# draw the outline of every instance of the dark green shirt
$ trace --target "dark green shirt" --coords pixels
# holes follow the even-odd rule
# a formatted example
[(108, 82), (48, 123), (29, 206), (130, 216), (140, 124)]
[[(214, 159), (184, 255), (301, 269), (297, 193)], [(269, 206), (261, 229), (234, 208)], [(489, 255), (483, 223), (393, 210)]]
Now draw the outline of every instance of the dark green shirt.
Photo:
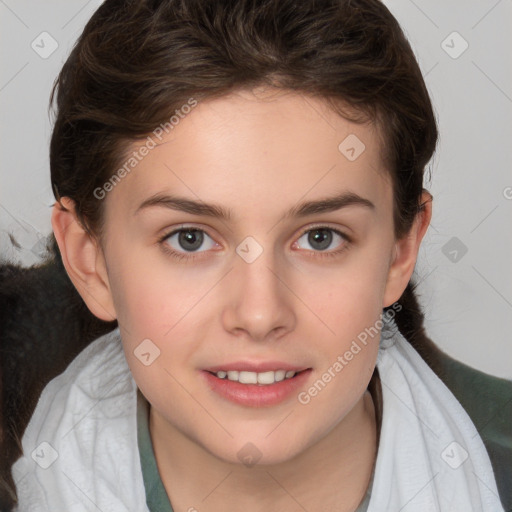
[(506, 512), (512, 511), (512, 380), (496, 377), (482, 372), (454, 359), (443, 353), (440, 359), (442, 369), (439, 376), (459, 401), (470, 417), (483, 441), (492, 464), (499, 494), (503, 507)]
[(139, 451), (146, 495), (147, 506), (151, 512), (173, 512), (170, 502), (159, 474), (153, 449), (149, 429), (149, 404), (138, 388), (137, 391), (137, 427)]

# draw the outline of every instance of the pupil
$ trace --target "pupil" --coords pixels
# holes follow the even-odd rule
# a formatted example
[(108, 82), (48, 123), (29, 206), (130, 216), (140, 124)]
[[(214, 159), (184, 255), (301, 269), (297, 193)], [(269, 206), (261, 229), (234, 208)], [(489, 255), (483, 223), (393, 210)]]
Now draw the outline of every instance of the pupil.
[(322, 228), (311, 231), (308, 237), (308, 242), (313, 245), (313, 243), (319, 244), (318, 249), (322, 250), (328, 248), (332, 240), (332, 234), (329, 230)]

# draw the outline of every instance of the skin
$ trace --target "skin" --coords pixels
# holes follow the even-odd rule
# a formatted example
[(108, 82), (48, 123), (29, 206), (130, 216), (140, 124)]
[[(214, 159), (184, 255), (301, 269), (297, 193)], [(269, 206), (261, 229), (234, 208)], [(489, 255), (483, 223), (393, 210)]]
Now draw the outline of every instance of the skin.
[[(118, 319), (126, 358), (136, 383), (150, 404), (150, 431), (160, 475), (175, 510), (223, 511), (232, 507), (249, 511), (353, 511), (364, 496), (376, 457), (376, 427), (373, 403), (367, 387), (375, 366), (379, 341), (376, 335), (308, 405), (299, 404), (296, 394), (276, 406), (253, 408), (235, 404), (212, 392), (201, 377), (200, 370), (213, 365), (240, 360), (278, 360), (312, 368), (305, 391), (348, 349), (358, 334), (376, 323), (383, 308), (398, 300), (412, 275), (420, 244), (431, 218), (430, 201), (402, 240), (394, 239), (391, 181), (381, 159), (381, 138), (374, 124), (353, 124), (330, 110), (322, 100), (287, 91), (255, 89), (199, 103), (106, 197), (106, 234), (103, 246), (86, 234), (74, 215), (69, 197), (62, 201), (69, 211), (53, 206), (52, 224), (68, 274), (92, 313), (105, 320)], [(158, 206), (134, 214), (137, 205), (157, 192), (170, 193), (232, 209), (231, 221), (195, 215)], [(329, 197), (347, 190), (373, 202), (373, 209), (358, 205), (303, 217), (285, 217), (285, 213), (300, 202)], [(205, 231), (196, 259), (177, 260), (162, 250), (165, 245), (186, 256), (192, 253), (174, 236), (159, 243), (158, 238), (184, 225)], [(355, 161), (349, 161), (337, 147), (349, 134), (355, 134), (367, 147)], [(142, 365), (133, 350), (147, 337), (160, 349), (160, 356), (149, 366)], [(332, 242), (323, 251), (307, 233), (318, 225), (340, 230), (349, 240), (332, 233)], [(249, 264), (235, 250), (248, 235), (254, 238), (264, 251)], [(236, 455), (250, 441), (262, 453), (257, 465), (246, 467)], [(345, 249), (331, 258), (321, 255)], [(425, 191), (422, 202), (431, 198)]]

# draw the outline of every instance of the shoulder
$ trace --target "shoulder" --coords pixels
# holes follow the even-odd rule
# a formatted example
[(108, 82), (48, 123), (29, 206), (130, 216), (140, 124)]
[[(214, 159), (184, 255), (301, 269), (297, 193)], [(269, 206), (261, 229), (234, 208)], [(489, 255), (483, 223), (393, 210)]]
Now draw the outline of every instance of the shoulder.
[[(70, 510), (81, 498), (80, 489), (87, 490), (87, 494), (102, 509), (128, 510), (136, 502), (144, 511), (143, 491), (136, 437), (136, 385), (126, 362), (118, 328), (94, 341), (76, 356), (64, 372), (50, 381), (44, 389), (22, 439), (23, 455), (13, 466), (12, 472), (17, 488), (20, 510)], [(22, 507), (38, 502), (38, 508)]]
[[(439, 358), (440, 366), (439, 376), (463, 406), (473, 421), (481, 436), (490, 436), (499, 432), (512, 436), (510, 420), (512, 409), (512, 381), (485, 373), (450, 357), (442, 351)], [(512, 438), (508, 438), (508, 443), (512, 443)]]
[(78, 419), (87, 424), (102, 418), (102, 413), (111, 416), (121, 412), (135, 390), (134, 384), (124, 354), (118, 328), (111, 332), (98, 338), (85, 348), (73, 359), (64, 372), (53, 379), (46, 385), (38, 400), (36, 407), (27, 427), (24, 438), (32, 440), (40, 436), (57, 440), (57, 430), (64, 434), (63, 429), (73, 429), (72, 435), (79, 435), (80, 429), (76, 424)]
[(506, 510), (512, 510), (512, 381), (485, 373), (455, 359), (440, 350), (438, 357), (439, 367), (439, 377), (451, 391), (469, 415), (480, 435), (489, 454), (494, 471), (501, 498)]

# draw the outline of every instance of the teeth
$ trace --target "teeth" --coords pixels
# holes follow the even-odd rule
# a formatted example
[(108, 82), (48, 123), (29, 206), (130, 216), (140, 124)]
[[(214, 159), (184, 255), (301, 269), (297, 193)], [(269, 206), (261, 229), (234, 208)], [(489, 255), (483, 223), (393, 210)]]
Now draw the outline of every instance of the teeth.
[(254, 372), (242, 371), (239, 372), (238, 380), (240, 383), (247, 384), (256, 384), (258, 381), (258, 376), (259, 375)]
[(279, 370), (275, 372), (275, 381), (278, 382), (284, 380), (285, 378), (286, 373), (285, 370)]
[(269, 372), (258, 373), (257, 376), (257, 380), (258, 384), (265, 384), (263, 385), (273, 384), (275, 381), (275, 372), (273, 371), (267, 371)]
[(297, 372), (293, 371), (278, 370), (276, 371), (269, 371), (260, 373), (247, 371), (220, 371), (216, 372), (216, 376), (221, 379), (227, 378), (228, 380), (235, 381), (245, 384), (252, 384), (269, 385), (294, 377)]
[(237, 371), (228, 371), (227, 374), (227, 378), (230, 380), (234, 381), (238, 381), (239, 376), (239, 372)]

